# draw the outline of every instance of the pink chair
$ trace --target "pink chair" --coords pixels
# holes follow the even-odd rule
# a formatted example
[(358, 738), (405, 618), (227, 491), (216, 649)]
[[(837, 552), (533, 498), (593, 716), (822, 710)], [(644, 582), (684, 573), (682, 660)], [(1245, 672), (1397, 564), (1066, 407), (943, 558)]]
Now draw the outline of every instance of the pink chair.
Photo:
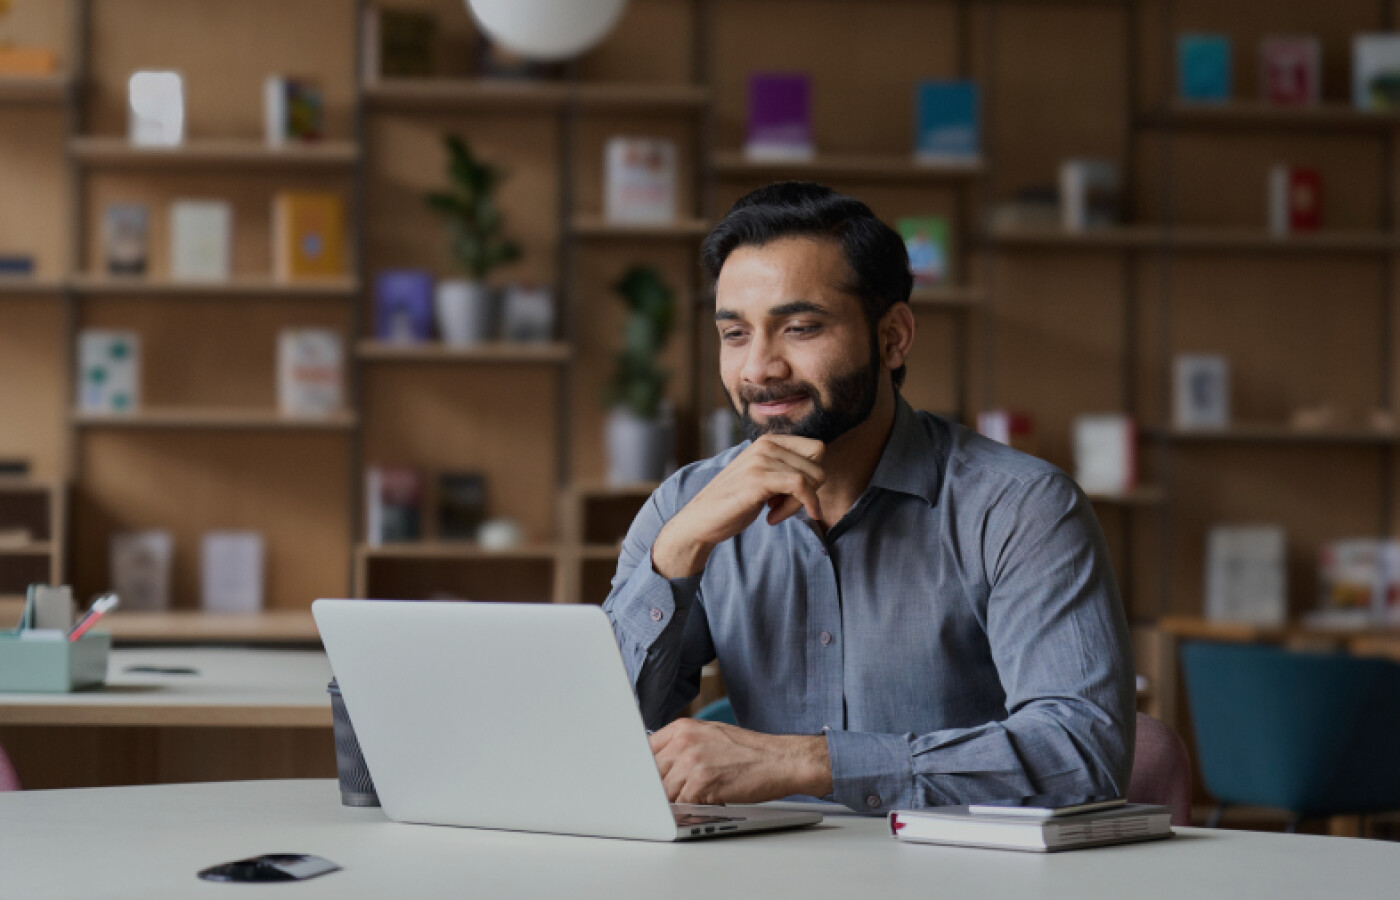
[(0, 792), (21, 790), (21, 785), (18, 775), (4, 751), (0, 746)]
[(1166, 805), (1172, 810), (1171, 824), (1182, 826), (1191, 826), (1192, 779), (1188, 751), (1182, 739), (1169, 727), (1155, 718), (1140, 712), (1136, 714), (1136, 735), (1134, 764), (1127, 795), (1130, 802)]

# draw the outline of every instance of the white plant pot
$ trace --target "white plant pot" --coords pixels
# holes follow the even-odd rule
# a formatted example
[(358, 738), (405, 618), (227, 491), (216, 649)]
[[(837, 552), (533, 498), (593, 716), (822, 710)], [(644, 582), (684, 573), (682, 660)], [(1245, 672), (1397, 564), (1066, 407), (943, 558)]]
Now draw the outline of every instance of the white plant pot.
[(455, 346), (475, 345), (491, 341), (494, 335), (494, 297), (489, 287), (483, 283), (458, 279), (440, 281), (435, 288), (435, 307), (439, 333), (444, 343)]
[(625, 407), (615, 407), (607, 418), (605, 431), (609, 483), (616, 485), (660, 481), (665, 476), (671, 450), (673, 425), (663, 420), (640, 419)]

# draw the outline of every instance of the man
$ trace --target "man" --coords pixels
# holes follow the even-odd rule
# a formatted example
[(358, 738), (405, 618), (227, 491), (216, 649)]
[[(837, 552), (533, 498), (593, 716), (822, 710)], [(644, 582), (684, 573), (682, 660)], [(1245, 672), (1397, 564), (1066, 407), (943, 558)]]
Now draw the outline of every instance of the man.
[[(865, 812), (1051, 793), (1119, 795), (1126, 791), (1133, 747), (1134, 679), (1125, 620), (1100, 529), (1083, 493), (1059, 469), (910, 406), (899, 395), (916, 328), (908, 300), (912, 284), (904, 243), (862, 203), (815, 184), (782, 182), (742, 197), (706, 240), (702, 259), (715, 281), (721, 378), (751, 440), (712, 459), (685, 467), (652, 494), (627, 536), (606, 608), (623, 652), (668, 794), (675, 803), (757, 802), (797, 794), (825, 797)], [(673, 719), (697, 693), (701, 667), (718, 657), (739, 726)]]

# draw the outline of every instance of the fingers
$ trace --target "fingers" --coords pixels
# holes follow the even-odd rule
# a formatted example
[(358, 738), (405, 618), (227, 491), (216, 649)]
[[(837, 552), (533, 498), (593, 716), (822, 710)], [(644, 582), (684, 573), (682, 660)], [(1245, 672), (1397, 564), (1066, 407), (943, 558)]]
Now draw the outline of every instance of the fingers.
[(819, 462), (824, 454), (825, 444), (819, 440), (792, 435), (774, 434), (761, 436), (759, 441), (775, 444), (814, 462)]

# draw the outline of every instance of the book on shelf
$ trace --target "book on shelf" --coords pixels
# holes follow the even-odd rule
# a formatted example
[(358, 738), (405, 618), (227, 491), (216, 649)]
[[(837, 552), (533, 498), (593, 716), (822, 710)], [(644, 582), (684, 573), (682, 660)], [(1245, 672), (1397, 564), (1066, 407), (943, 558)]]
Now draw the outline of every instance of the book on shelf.
[(326, 417), (341, 411), (344, 401), (344, 357), (342, 336), (334, 330), (314, 328), (283, 329), (278, 336), (278, 406), (282, 415), (294, 417)]
[(1137, 429), (1132, 417), (1124, 414), (1108, 413), (1077, 416), (1073, 423), (1073, 455), (1075, 466), (1075, 479), (1086, 493), (1118, 495), (1132, 491), (1137, 485)]
[(171, 277), (176, 280), (203, 281), (228, 281), (231, 271), (233, 213), (231, 204), (225, 201), (180, 199), (172, 202), (170, 214), (171, 244)]
[(803, 73), (752, 73), (748, 83), (749, 96), (748, 125), (745, 152), (749, 159), (760, 161), (808, 161), (814, 158), (811, 101), (811, 77)]
[(915, 285), (919, 287), (937, 286), (949, 284), (953, 280), (952, 269), (951, 224), (946, 216), (901, 217), (896, 223), (898, 231), (904, 240)]
[(0, 277), (27, 276), (33, 276), (35, 269), (34, 258), (28, 254), (5, 252), (0, 252)]
[(1090, 229), (1112, 227), (1120, 222), (1122, 187), (1119, 166), (1111, 160), (1097, 159), (1071, 159), (1061, 163), (1059, 189), (1062, 227), (1070, 231), (1085, 231)]
[(264, 82), (264, 123), (266, 144), (274, 148), (293, 143), (317, 141), (324, 136), (324, 96), (319, 84), (313, 79), (271, 75)]
[(1205, 615), (1208, 620), (1266, 625), (1281, 625), (1287, 618), (1286, 536), (1282, 527), (1270, 525), (1216, 525), (1207, 533), (1205, 595)]
[(1227, 357), (1215, 354), (1181, 354), (1173, 360), (1173, 422), (1176, 427), (1186, 429), (1223, 429), (1229, 427), (1231, 415), (1229, 365)]
[(968, 806), (947, 806), (924, 809), (891, 811), (888, 821), (893, 838), (910, 842), (1036, 852), (1054, 852), (1166, 838), (1172, 837), (1170, 808), (1164, 806), (1143, 804), (1126, 804), (1115, 808), (1047, 818), (1025, 817), (1002, 813), (975, 812)]
[(380, 271), (375, 278), (374, 334), (376, 339), (384, 342), (406, 344), (423, 343), (431, 340), (433, 331), (433, 301), (434, 279), (430, 271), (414, 269), (398, 269)]
[(423, 476), (418, 469), (407, 467), (373, 466), (366, 469), (365, 486), (366, 514), (366, 543), (371, 547), (378, 547), (386, 543), (410, 542), (422, 539)]
[(674, 141), (661, 138), (615, 136), (607, 140), (604, 149), (604, 208), (606, 220), (610, 222), (636, 224), (669, 224), (677, 219), (677, 148)]
[(128, 330), (84, 329), (79, 333), (76, 381), (78, 386), (77, 406), (80, 411), (98, 413), (124, 413), (136, 411), (140, 403), (141, 342), (139, 334)]
[(141, 276), (147, 273), (149, 254), (149, 215), (146, 205), (133, 203), (111, 203), (104, 208), (102, 232), (104, 261), (107, 274), (122, 276)]
[(549, 287), (523, 283), (507, 285), (503, 294), (501, 314), (501, 335), (504, 340), (522, 343), (550, 342), (554, 334), (554, 305), (553, 294)]
[(274, 276), (280, 281), (312, 280), (332, 278), (345, 274), (346, 230), (344, 201), (340, 194), (330, 192), (282, 191), (273, 198), (273, 256)]
[(979, 88), (976, 82), (968, 80), (923, 80), (916, 87), (915, 140), (914, 154), (917, 161), (930, 163), (973, 160), (980, 155), (980, 107)]
[(260, 611), (264, 604), (265, 564), (266, 551), (264, 537), (256, 531), (211, 531), (202, 535), (201, 568), (202, 606), (206, 611), (221, 613), (252, 613)]
[(1033, 417), (1026, 413), (1003, 409), (991, 409), (979, 412), (977, 418), (977, 431), (983, 436), (1026, 453), (1034, 454), (1036, 443)]
[(114, 533), (110, 542), (110, 580), (112, 588), (120, 597), (122, 609), (128, 611), (162, 611), (171, 607), (171, 577), (174, 554), (174, 540), (170, 532), (157, 529)]
[(1316, 169), (1284, 165), (1276, 165), (1269, 170), (1268, 182), (1269, 232), (1278, 237), (1318, 231), (1322, 223), (1322, 181), (1320, 173)]
[(180, 73), (172, 71), (137, 71), (128, 80), (128, 137), (131, 145), (148, 147), (172, 147), (181, 145), (184, 140), (185, 116), (184, 80)]
[(369, 83), (384, 78), (432, 77), (437, 74), (437, 23), (434, 16), (418, 11), (399, 9), (387, 9), (370, 6), (365, 9), (361, 42), (363, 78)]
[(1350, 538), (1326, 542), (1320, 546), (1318, 556), (1318, 612), (1332, 621), (1353, 620), (1357, 626), (1394, 620), (1400, 612), (1400, 540), (1392, 538)]
[(1400, 33), (1362, 33), (1353, 37), (1353, 73), (1352, 91), (1355, 108), (1365, 110), (1390, 110), (1400, 108)]
[(39, 76), (52, 75), (58, 71), (58, 59), (55, 50), (46, 47), (17, 45), (0, 42), (0, 76)]
[(1318, 103), (1321, 95), (1322, 44), (1317, 37), (1306, 35), (1269, 35), (1260, 39), (1260, 94), (1267, 103), (1280, 106), (1304, 106)]
[(474, 472), (443, 472), (438, 475), (437, 492), (437, 522), (438, 536), (445, 540), (477, 540), (479, 531), (486, 518), (487, 498), (486, 480), (482, 474)]
[(1232, 59), (1230, 38), (1222, 34), (1188, 33), (1179, 35), (1177, 41), (1178, 93), (1181, 100), (1191, 102), (1224, 103), (1232, 97)]

